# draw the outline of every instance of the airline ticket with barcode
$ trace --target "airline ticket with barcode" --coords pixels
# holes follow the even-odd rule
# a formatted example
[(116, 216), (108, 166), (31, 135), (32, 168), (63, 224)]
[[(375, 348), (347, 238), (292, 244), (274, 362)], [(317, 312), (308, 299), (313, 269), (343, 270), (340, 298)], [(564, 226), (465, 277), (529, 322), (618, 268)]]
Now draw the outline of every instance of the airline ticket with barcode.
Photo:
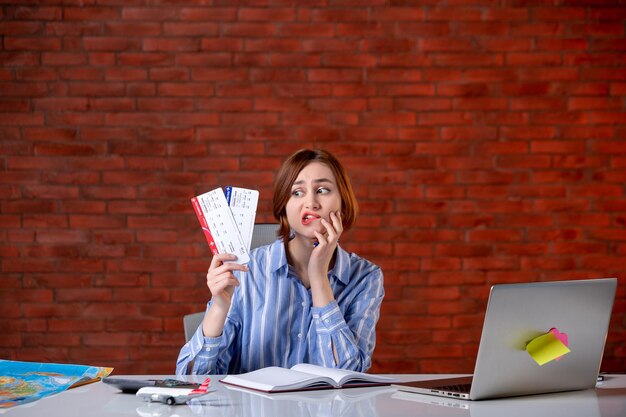
[(230, 253), (237, 256), (237, 263), (244, 264), (249, 262), (249, 252), (258, 201), (258, 191), (228, 186), (224, 192), (220, 187), (191, 199), (192, 204), (210, 248), (213, 254), (224, 253)]
[(245, 245), (249, 252), (250, 248), (256, 215), (256, 210), (258, 205), (259, 193), (257, 190), (246, 189), (237, 187), (227, 186), (225, 189), (225, 196)]

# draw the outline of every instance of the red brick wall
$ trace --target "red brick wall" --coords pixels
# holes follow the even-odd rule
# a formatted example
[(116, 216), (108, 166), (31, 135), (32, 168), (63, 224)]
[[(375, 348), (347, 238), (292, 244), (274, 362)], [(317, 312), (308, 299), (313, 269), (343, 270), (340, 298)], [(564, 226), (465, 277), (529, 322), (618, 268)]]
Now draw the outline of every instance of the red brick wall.
[(202, 309), (209, 295), (203, 281), (210, 255), (189, 201), (190, 196), (229, 184), (260, 189), (259, 221), (270, 221), (271, 180), (286, 154), (305, 146), (323, 147), (335, 152), (351, 171), (363, 212), (357, 227), (344, 238), (345, 246), (380, 264), (385, 270), (387, 296), (383, 305), (373, 372), (471, 372), (488, 289), (493, 283), (612, 276), (621, 279), (602, 369), (625, 370), (626, 254), (626, 6), (619, 0), (469, 0), (427, 1), (341, 0), (285, 1), (273, 0), (157, 1), (137, 0), (43, 1), (14, 0), (1, 3), (0, 144), (0, 357), (21, 360), (70, 362), (116, 366), (116, 373), (171, 373), (182, 341), (182, 315)]

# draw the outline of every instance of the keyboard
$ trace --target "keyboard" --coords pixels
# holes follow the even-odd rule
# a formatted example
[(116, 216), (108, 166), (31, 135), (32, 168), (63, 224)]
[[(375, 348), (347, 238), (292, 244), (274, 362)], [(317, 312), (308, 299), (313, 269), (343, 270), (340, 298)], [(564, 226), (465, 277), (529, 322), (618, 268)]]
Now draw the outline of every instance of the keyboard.
[(471, 384), (467, 383), (469, 384), (459, 384), (449, 385), (439, 386), (431, 388), (433, 390), (445, 391), (452, 392), (469, 393), (471, 388)]

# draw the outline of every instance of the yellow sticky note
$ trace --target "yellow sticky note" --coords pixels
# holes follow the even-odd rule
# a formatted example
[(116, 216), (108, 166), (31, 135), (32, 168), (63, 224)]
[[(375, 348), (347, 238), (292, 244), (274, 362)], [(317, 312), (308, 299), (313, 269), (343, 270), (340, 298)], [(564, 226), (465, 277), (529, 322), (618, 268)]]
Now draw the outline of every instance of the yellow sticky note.
[(569, 348), (551, 332), (549, 332), (534, 339), (527, 344), (526, 349), (532, 358), (541, 366), (557, 358), (570, 352)]

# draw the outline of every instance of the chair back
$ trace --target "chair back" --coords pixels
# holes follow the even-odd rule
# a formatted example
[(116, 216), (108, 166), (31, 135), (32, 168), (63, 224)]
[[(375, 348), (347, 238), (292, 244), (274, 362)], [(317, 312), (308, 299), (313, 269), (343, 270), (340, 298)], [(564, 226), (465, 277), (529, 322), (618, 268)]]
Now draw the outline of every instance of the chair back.
[(190, 340), (193, 335), (202, 322), (205, 312), (195, 312), (197, 313), (188, 314), (184, 316), (183, 320), (184, 326), (184, 330), (185, 338), (186, 342)]
[(251, 241), (251, 250), (261, 246), (269, 244), (274, 242), (277, 238), (278, 224), (268, 223), (262, 223), (258, 224), (255, 224)]

